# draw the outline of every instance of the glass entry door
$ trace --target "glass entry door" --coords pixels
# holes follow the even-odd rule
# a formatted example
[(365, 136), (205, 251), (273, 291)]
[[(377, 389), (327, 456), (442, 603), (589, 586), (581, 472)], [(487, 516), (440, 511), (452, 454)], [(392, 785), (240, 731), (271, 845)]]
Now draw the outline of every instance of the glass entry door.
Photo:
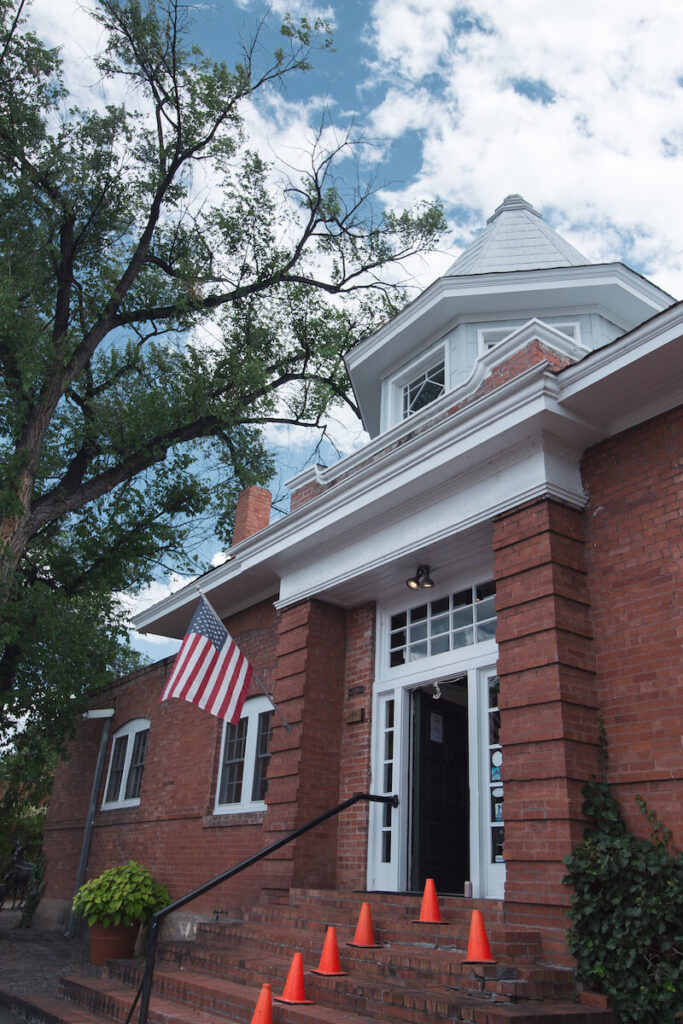
[(412, 736), (410, 872), (409, 889), (422, 892), (426, 878), (433, 877), (438, 892), (462, 894), (469, 875), (470, 836), (469, 831), (469, 797), (467, 676), (441, 683), (434, 687), (415, 690), (412, 694)]

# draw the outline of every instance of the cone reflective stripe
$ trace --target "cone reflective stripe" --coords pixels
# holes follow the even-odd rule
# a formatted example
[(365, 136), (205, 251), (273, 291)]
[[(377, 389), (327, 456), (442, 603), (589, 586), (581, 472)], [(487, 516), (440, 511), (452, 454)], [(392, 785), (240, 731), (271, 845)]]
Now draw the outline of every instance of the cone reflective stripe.
[(480, 911), (475, 909), (472, 912), (468, 944), (466, 958), (461, 962), (466, 963), (497, 963), (492, 957), (490, 948), (485, 929), (482, 915)]
[(443, 920), (440, 913), (434, 880), (431, 878), (426, 878), (419, 919), (415, 923), (442, 923)]
[(328, 976), (335, 976), (346, 975), (349, 973), (340, 969), (338, 948), (335, 927), (329, 926), (327, 931), (319, 965), (317, 969), (312, 971), (312, 973)]
[(272, 1024), (272, 995), (271, 986), (267, 983), (262, 986), (257, 1002), (254, 1013), (251, 1020), (251, 1024)]
[(292, 1004), (311, 1004), (315, 1001), (305, 999), (303, 967), (302, 953), (295, 953), (293, 957), (282, 995), (274, 997), (277, 1002), (282, 1002)]
[(371, 916), (370, 907), (367, 902), (363, 902), (361, 908), (354, 938), (348, 945), (364, 948), (379, 948), (380, 944), (375, 943)]

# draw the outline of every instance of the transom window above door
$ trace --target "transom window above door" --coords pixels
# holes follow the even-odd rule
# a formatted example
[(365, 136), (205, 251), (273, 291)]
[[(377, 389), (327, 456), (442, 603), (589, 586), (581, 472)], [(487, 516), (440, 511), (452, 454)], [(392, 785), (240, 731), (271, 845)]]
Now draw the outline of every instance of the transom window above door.
[(432, 657), (495, 638), (496, 614), (494, 605), (495, 593), (495, 581), (489, 581), (450, 594), (446, 596), (394, 614), (390, 618), (390, 640), (389, 663), (392, 668)]

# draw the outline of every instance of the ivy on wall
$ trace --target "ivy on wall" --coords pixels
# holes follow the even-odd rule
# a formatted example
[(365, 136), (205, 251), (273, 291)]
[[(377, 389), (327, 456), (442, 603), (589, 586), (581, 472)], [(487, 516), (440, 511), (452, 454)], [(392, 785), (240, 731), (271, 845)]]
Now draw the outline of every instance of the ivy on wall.
[(672, 1024), (683, 1009), (683, 854), (673, 846), (671, 834), (648, 808), (641, 796), (635, 799), (650, 824), (650, 839), (638, 838), (627, 829), (618, 803), (606, 782), (606, 748), (602, 724), (603, 779), (585, 784), (583, 812), (590, 821), (583, 840), (564, 861), (568, 871), (564, 883), (573, 887), (570, 911), (572, 926), (568, 934), (569, 949), (577, 961), (577, 975), (590, 989), (608, 995), (611, 1008), (626, 1022), (642, 1024)]

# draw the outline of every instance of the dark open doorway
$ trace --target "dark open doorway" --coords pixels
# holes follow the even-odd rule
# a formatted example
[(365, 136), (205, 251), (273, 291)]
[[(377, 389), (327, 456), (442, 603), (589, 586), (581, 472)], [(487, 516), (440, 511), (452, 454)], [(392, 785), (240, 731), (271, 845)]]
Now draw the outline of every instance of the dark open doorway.
[(463, 893), (465, 880), (469, 879), (469, 779), (467, 677), (463, 676), (438, 683), (439, 699), (434, 699), (435, 685), (412, 692), (411, 834), (409, 885), (412, 891), (422, 891), (426, 877), (433, 878), (438, 891), (445, 893)]

